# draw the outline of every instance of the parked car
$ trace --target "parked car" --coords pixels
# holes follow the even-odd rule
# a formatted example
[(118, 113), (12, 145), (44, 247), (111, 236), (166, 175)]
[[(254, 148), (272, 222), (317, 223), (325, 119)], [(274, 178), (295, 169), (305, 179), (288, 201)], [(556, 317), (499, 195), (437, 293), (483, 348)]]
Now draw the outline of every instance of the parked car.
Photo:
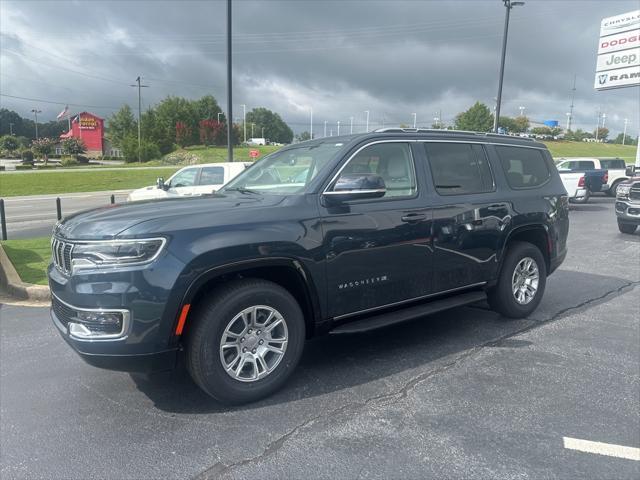
[(623, 181), (629, 178), (626, 172), (626, 163), (623, 159), (615, 158), (572, 158), (570, 159), (559, 159), (557, 166), (560, 171), (567, 170), (577, 172), (593, 170), (606, 170), (608, 174), (607, 180), (599, 191), (603, 191), (610, 196), (615, 196), (617, 186)]
[(160, 177), (155, 186), (144, 187), (133, 191), (128, 196), (127, 201), (135, 201), (174, 197), (179, 196), (194, 196), (213, 193), (253, 163), (243, 162), (201, 164), (182, 168), (166, 181)]
[(564, 169), (558, 171), (564, 186), (568, 193), (569, 203), (579, 203), (583, 204), (588, 202), (592, 192), (601, 192), (603, 185), (607, 184), (608, 174), (607, 170), (599, 170), (575, 171)]
[(520, 318), (530, 315), (542, 300), (547, 278), (566, 258), (569, 223), (567, 195), (546, 145), (534, 141), (500, 135), (462, 132), (385, 129), (365, 134), (317, 139), (289, 146), (260, 160), (211, 196), (167, 199), (110, 206), (72, 215), (57, 223), (52, 237), (52, 263), (48, 269), (53, 322), (67, 343), (90, 365), (119, 370), (140, 371), (172, 369), (181, 356), (194, 380), (209, 395), (227, 404), (254, 401), (280, 389), (299, 362), (306, 339), (326, 333), (353, 334), (382, 327), (400, 328), (400, 323), (446, 309), (487, 300), (492, 309), (507, 317)]
[(640, 223), (640, 175), (618, 184), (617, 190), (615, 208), (618, 226), (621, 233), (633, 234)]

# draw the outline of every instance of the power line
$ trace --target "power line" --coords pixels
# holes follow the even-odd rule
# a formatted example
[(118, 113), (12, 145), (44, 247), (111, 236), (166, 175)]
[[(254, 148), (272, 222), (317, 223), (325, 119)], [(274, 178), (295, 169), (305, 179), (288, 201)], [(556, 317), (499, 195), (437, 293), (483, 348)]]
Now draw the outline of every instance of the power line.
[(50, 104), (61, 105), (66, 105), (78, 107), (100, 109), (110, 109), (117, 110), (122, 107), (104, 106), (89, 105), (83, 104), (78, 104), (66, 102), (61, 102), (39, 99), (12, 95), (1, 93), (0, 92), (0, 96), (5, 97), (21, 100), (38, 102)]

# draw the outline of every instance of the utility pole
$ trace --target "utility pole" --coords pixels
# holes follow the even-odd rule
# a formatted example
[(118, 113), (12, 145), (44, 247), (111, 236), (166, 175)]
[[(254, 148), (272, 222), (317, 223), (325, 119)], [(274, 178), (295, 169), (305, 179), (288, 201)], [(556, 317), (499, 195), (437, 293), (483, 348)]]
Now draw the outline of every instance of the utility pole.
[(500, 68), (498, 90), (496, 105), (496, 111), (494, 119), (494, 127), (493, 129), (494, 133), (498, 133), (498, 124), (499, 120), (503, 85), (504, 70), (506, 54), (508, 31), (510, 11), (514, 6), (520, 6), (524, 5), (524, 1), (503, 0), (505, 8), (505, 17), (503, 37), (502, 51)]
[(233, 118), (232, 109), (232, 0), (227, 0), (226, 12), (227, 20), (227, 36), (226, 40), (227, 46), (227, 131), (228, 161), (233, 162), (232, 128), (231, 122)]
[(354, 117), (352, 115), (350, 118), (350, 134), (353, 134), (353, 121)]
[(568, 125), (567, 130), (570, 131), (571, 129), (571, 124), (573, 115), (574, 103), (576, 87), (576, 74), (574, 74), (573, 86), (572, 88), (571, 101), (569, 115)]
[(415, 113), (412, 113), (413, 117), (413, 128), (416, 129), (417, 119), (417, 113), (413, 112)]
[(251, 125), (251, 138), (254, 138), (254, 129), (255, 123), (252, 122)]
[(625, 145), (626, 135), (627, 128), (628, 124), (629, 123), (627, 118), (624, 119), (624, 123), (623, 138), (622, 145)]
[(366, 113), (366, 130), (365, 130), (368, 134), (369, 130), (369, 110), (368, 110), (363, 113)]
[(14, 124), (15, 123), (11, 123), (9, 124), (10, 126), (10, 135), (13, 135), (13, 131), (12, 128)]
[(313, 109), (314, 108), (310, 107), (310, 139), (313, 139)]
[(571, 113), (569, 112), (566, 113), (567, 119), (567, 124), (566, 131), (568, 132), (570, 131), (571, 117)]
[(519, 106), (520, 113), (520, 117), (523, 117), (524, 115), (524, 111), (526, 107), (524, 106)]
[(600, 125), (600, 121), (601, 113), (599, 109), (597, 112), (597, 124), (595, 134), (595, 141), (598, 142), (598, 138)]
[(244, 143), (248, 142), (247, 141), (246, 128), (246, 105), (244, 104), (242, 104), (243, 112), (243, 127), (244, 135), (243, 133), (244, 139)]
[[(141, 88), (147, 88), (147, 85), (141, 85), (141, 76), (138, 76), (136, 80), (136, 84), (129, 86), (132, 87), (137, 87), (138, 95), (138, 162), (141, 163)], [(80, 127), (81, 129), (81, 124)]]
[(40, 138), (39, 137), (38, 132), (38, 121), (37, 117), (38, 113), (42, 113), (41, 111), (36, 108), (35, 108), (30, 111), (33, 113), (34, 113), (35, 119), (35, 131), (36, 139)]
[(341, 135), (340, 134), (340, 121), (337, 121), (337, 136)]
[(261, 127), (261, 130), (262, 134), (261, 138), (265, 139), (265, 142), (266, 144), (266, 140), (264, 136), (264, 127)]
[(327, 135), (327, 122), (325, 119), (324, 124), (324, 137), (328, 136)]
[(607, 113), (603, 113), (602, 116), (602, 128), (605, 128), (606, 114)]

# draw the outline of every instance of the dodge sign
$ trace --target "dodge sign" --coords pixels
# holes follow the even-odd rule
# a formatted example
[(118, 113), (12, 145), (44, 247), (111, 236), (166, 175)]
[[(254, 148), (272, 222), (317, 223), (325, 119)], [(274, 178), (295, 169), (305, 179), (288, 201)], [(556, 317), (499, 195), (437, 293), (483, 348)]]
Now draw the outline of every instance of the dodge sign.
[(601, 23), (600, 37), (599, 42), (594, 89), (601, 90), (640, 85), (640, 9), (625, 14), (604, 18)]

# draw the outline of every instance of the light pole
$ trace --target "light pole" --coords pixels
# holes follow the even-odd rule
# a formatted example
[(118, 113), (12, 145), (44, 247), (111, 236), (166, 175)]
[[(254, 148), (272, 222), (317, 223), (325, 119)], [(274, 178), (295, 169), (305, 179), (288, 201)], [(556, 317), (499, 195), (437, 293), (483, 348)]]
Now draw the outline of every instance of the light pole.
[(314, 108), (310, 107), (310, 139), (313, 139), (313, 109)]
[(354, 117), (352, 115), (350, 118), (350, 134), (353, 134), (353, 121)]
[(148, 85), (141, 85), (141, 76), (138, 76), (136, 80), (136, 84), (129, 86), (136, 88), (137, 86), (138, 96), (138, 162), (141, 163), (141, 88), (148, 88)]
[(566, 131), (568, 132), (570, 131), (571, 117), (571, 112), (566, 112), (567, 120), (567, 124)]
[(413, 117), (413, 128), (416, 129), (417, 119), (417, 113), (413, 112), (415, 113), (412, 113)]
[(570, 108), (569, 115), (569, 121), (567, 130), (570, 131), (571, 129), (571, 124), (573, 113), (575, 96), (576, 86), (576, 79), (577, 75), (575, 73), (574, 76), (572, 91)]
[(438, 116), (434, 117), (434, 122), (436, 126), (437, 129), (440, 129), (440, 118), (441, 117)]
[(40, 138), (39, 137), (38, 132), (38, 121), (37, 117), (38, 113), (42, 113), (41, 111), (35, 108), (30, 111), (33, 113), (34, 113), (35, 119), (35, 131), (36, 139)]
[(222, 113), (223, 112), (218, 112), (217, 115), (217, 122), (220, 123), (220, 117)]
[(340, 121), (337, 121), (337, 134), (339, 137), (340, 133)]
[(625, 145), (626, 135), (627, 128), (628, 124), (629, 123), (627, 118), (624, 119), (624, 123), (623, 138), (622, 145)]
[(244, 143), (248, 142), (247, 141), (246, 128), (246, 105), (244, 104), (242, 104), (243, 112), (243, 129)]
[(605, 128), (606, 114), (607, 113), (603, 113), (602, 116), (602, 128)]
[(503, 0), (503, 1), (506, 10), (505, 17), (501, 61), (500, 68), (498, 90), (496, 105), (496, 113), (494, 119), (494, 127), (493, 129), (494, 133), (498, 133), (498, 124), (500, 112), (502, 94), (504, 71), (506, 52), (510, 11), (513, 7), (525, 5), (523, 1)]
[(324, 124), (324, 137), (328, 136), (327, 135), (327, 122), (325, 119)]
[(226, 32), (227, 36), (226, 41), (227, 50), (226, 54), (227, 66), (227, 139), (228, 161), (233, 162), (232, 128), (232, 121), (233, 117), (232, 110), (232, 0), (227, 0), (226, 10), (227, 24)]
[(363, 113), (366, 113), (366, 130), (365, 130), (368, 134), (369, 130), (369, 110), (368, 110)]
[(266, 140), (264, 136), (264, 127), (261, 127), (262, 136), (261, 138), (265, 139), (265, 144), (266, 142)]
[(601, 113), (599, 109), (597, 112), (597, 122), (595, 134), (595, 141), (598, 142), (598, 138), (600, 126), (600, 123)]
[(14, 124), (15, 123), (11, 123), (9, 124), (10, 126), (10, 135), (13, 135), (13, 131), (12, 128)]
[(524, 106), (519, 106), (520, 113), (520, 117), (523, 117), (524, 115), (524, 111), (526, 107)]
[(252, 122), (251, 125), (251, 137), (253, 140), (254, 136), (254, 129), (255, 123)]

